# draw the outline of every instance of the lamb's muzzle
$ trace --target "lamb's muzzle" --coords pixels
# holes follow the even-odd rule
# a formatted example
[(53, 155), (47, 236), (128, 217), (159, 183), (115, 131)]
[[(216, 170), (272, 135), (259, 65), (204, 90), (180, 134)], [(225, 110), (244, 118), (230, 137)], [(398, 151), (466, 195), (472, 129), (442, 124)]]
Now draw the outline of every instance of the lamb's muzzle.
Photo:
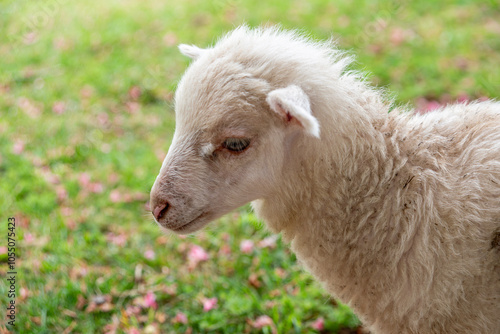
[(314, 43), (294, 33), (271, 29), (250, 30), (244, 27), (234, 30), (209, 50), (183, 45), (181, 51), (195, 60), (180, 82), (176, 94), (176, 128), (174, 138), (151, 193), (151, 209), (161, 227), (183, 234), (194, 232), (220, 216), (251, 201), (256, 213), (273, 232), (282, 232), (300, 261), (331, 293), (349, 305), (373, 333), (500, 333), (500, 248), (496, 247), (500, 228), (500, 104), (492, 101), (453, 105), (425, 115), (418, 115), (391, 105), (378, 91), (367, 86), (359, 75), (344, 70), (350, 61), (328, 44)]

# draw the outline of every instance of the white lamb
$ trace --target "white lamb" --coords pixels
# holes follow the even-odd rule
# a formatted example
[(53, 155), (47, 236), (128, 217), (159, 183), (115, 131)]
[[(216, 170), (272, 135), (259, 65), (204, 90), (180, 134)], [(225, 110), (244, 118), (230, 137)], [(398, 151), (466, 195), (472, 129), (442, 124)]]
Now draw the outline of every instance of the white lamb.
[(315, 43), (296, 33), (273, 28), (252, 30), (242, 26), (221, 39), (213, 48), (205, 49), (181, 44), (181, 51), (195, 60), (184, 75), (176, 94), (176, 129), (172, 144), (151, 192), (151, 207), (158, 224), (181, 235), (194, 232), (220, 216), (251, 201), (256, 214), (275, 232), (281, 232), (301, 262), (333, 295), (349, 305), (373, 333), (500, 333), (500, 104), (493, 102), (456, 104), (422, 116), (395, 108), (377, 91), (367, 86), (358, 74), (344, 71), (350, 60), (326, 43)]

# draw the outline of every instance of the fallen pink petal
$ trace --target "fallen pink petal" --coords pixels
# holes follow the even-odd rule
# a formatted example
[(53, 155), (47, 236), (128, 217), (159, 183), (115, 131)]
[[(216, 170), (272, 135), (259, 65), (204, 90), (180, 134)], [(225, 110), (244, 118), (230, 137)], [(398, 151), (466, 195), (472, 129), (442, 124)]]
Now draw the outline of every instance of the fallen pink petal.
[(324, 329), (324, 319), (321, 317), (320, 317), (311, 324), (311, 328), (315, 329), (316, 330), (320, 331)]
[(217, 298), (213, 297), (215, 298), (208, 298), (203, 299), (203, 308), (204, 312), (207, 312), (213, 309), (217, 306)]
[(153, 250), (149, 249), (144, 252), (144, 257), (147, 259), (151, 260), (155, 258), (155, 252)]
[(249, 240), (243, 240), (240, 244), (240, 251), (246, 254), (248, 254), (252, 252), (254, 247), (254, 245), (253, 241)]
[(228, 245), (223, 245), (220, 247), (219, 254), (222, 255), (231, 255), (232, 251), (231, 252), (231, 247)]
[(268, 237), (267, 237), (262, 240), (258, 243), (258, 247), (263, 248), (275, 248), (278, 237), (277, 235), (273, 235)]
[(436, 101), (429, 101), (426, 107), (427, 112), (428, 111), (432, 111), (437, 109), (441, 107), (441, 104)]
[(78, 179), (81, 186), (85, 188), (89, 186), (90, 182), (90, 175), (87, 173), (81, 173)]
[(58, 200), (61, 202), (67, 199), (68, 198), (68, 194), (66, 190), (63, 186), (59, 186), (56, 188), (56, 192)]
[(252, 324), (254, 328), (260, 329), (267, 326), (271, 326), (275, 324), (274, 323), (272, 319), (268, 316), (266, 315), (261, 315), (263, 316), (259, 316)]
[(141, 334), (141, 331), (138, 329), (134, 327), (127, 330), (129, 331), (125, 332), (128, 334)]
[(20, 290), (20, 294), (21, 300), (22, 300), (26, 299), (29, 295), (29, 290), (23, 287), (22, 286)]
[(209, 259), (209, 256), (207, 252), (201, 247), (197, 245), (193, 245), (190, 249), (188, 253), (188, 258), (189, 262), (197, 264), (198, 262), (205, 261)]
[(136, 305), (128, 305), (125, 311), (127, 315), (137, 315), (141, 313), (141, 307)]
[(155, 309), (157, 308), (156, 297), (154, 293), (152, 292), (148, 292), (144, 298), (144, 303), (146, 307)]
[(173, 319), (172, 322), (175, 323), (187, 324), (188, 323), (188, 319), (186, 315), (182, 312), (178, 312)]
[(111, 191), (109, 197), (111, 202), (116, 203), (121, 201), (122, 199), (121, 193), (117, 190), (116, 189)]
[(57, 114), (63, 114), (65, 112), (66, 108), (66, 107), (65, 103), (61, 101), (58, 101), (54, 103), (52, 107), (52, 111)]
[(19, 140), (15, 142), (13, 146), (12, 151), (14, 154), (19, 155), (23, 152), (25, 147), (25, 143), (23, 141)]
[(460, 94), (457, 98), (457, 100), (460, 104), (461, 103), (467, 104), (470, 100), (468, 95), (466, 94)]
[(141, 91), (140, 87), (136, 86), (132, 86), (129, 90), (129, 97), (133, 100), (137, 100), (139, 99), (141, 95)]
[(25, 233), (24, 238), (25, 242), (28, 243), (32, 243), (35, 239), (32, 235), (32, 234), (28, 232), (29, 233)]
[(127, 236), (124, 234), (120, 234), (108, 233), (106, 236), (107, 241), (117, 246), (119, 246), (121, 247), (125, 245), (127, 241)]
[(103, 192), (104, 188), (102, 184), (97, 182), (96, 182), (89, 184), (89, 190), (94, 193), (99, 193)]

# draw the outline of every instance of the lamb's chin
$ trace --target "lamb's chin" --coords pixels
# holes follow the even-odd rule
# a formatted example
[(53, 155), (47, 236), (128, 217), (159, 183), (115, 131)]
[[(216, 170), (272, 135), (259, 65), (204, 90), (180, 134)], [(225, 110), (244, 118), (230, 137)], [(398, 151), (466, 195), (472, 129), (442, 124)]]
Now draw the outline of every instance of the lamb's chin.
[(209, 212), (204, 212), (192, 220), (185, 224), (177, 227), (169, 227), (168, 230), (180, 235), (184, 235), (196, 232), (200, 230), (208, 224), (213, 220), (212, 216), (214, 215)]

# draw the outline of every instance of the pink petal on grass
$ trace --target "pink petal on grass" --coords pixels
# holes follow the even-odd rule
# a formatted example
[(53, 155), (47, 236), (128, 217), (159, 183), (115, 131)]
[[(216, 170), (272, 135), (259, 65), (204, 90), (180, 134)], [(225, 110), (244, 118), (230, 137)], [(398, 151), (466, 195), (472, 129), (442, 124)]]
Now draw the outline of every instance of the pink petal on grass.
[[(109, 118), (108, 114), (103, 112), (97, 115), (97, 119), (100, 125), (103, 126), (107, 126), (109, 122)], [(109, 181), (113, 182), (111, 177)]]
[(40, 115), (41, 111), (41, 109), (34, 103), (28, 99), (24, 97), (22, 97), (18, 100), (17, 104), (22, 111), (32, 118), (36, 118)]
[(110, 242), (115, 245), (121, 247), (125, 245), (127, 241), (127, 237), (126, 235), (122, 233), (118, 234), (115, 234), (111, 232), (106, 235), (106, 238), (109, 243)]
[(23, 40), (24, 44), (29, 45), (36, 43), (36, 42), (38, 39), (38, 34), (34, 31), (30, 31), (23, 36)]
[(203, 302), (203, 308), (204, 312), (207, 312), (213, 309), (217, 306), (217, 301), (218, 301), (216, 297), (212, 298), (204, 298), (202, 302)]
[(25, 300), (29, 295), (29, 290), (25, 289), (27, 288), (21, 287), (20, 290), (20, 294), (21, 300)]
[(147, 259), (151, 260), (155, 258), (155, 252), (153, 250), (149, 249), (144, 252), (144, 257)]
[(311, 328), (315, 329), (316, 330), (320, 331), (324, 329), (324, 319), (321, 317), (320, 317), (311, 324)]
[(263, 316), (259, 316), (252, 324), (254, 328), (260, 329), (267, 326), (271, 326), (274, 324), (272, 319), (269, 316), (265, 315), (261, 315)]
[(138, 100), (140, 97), (142, 92), (141, 91), (140, 87), (136, 86), (132, 86), (129, 90), (129, 92), (128, 93), (130, 98), (134, 101)]
[(156, 297), (154, 293), (152, 292), (148, 292), (144, 298), (144, 303), (146, 307), (155, 309), (157, 308)]
[(58, 200), (61, 202), (67, 199), (68, 198), (68, 194), (66, 190), (63, 186), (57, 186), (56, 188), (56, 192)]
[(229, 245), (222, 245), (219, 250), (219, 255), (231, 255), (231, 249)]
[(390, 40), (393, 45), (397, 46), (404, 42), (406, 39), (406, 34), (404, 30), (398, 27), (395, 27), (390, 33)]
[(133, 315), (139, 315), (142, 311), (141, 307), (137, 305), (130, 305), (126, 307), (125, 313), (130, 316)]
[(182, 312), (178, 312), (174, 318), (173, 318), (172, 322), (175, 323), (187, 324), (188, 323), (188, 319), (186, 315)]
[(58, 101), (54, 103), (52, 107), (52, 111), (57, 114), (63, 114), (65, 112), (66, 108), (66, 106), (64, 102), (62, 101)]
[(122, 199), (121, 193), (116, 189), (115, 189), (111, 191), (109, 197), (111, 202), (116, 203), (120, 202)]
[(463, 93), (458, 95), (457, 100), (460, 104), (461, 103), (467, 104), (469, 101), (470, 100), (467, 94)]
[(26, 243), (30, 243), (34, 241), (34, 237), (29, 233), (27, 233), (24, 235), (24, 239)]
[(277, 235), (273, 235), (268, 237), (267, 237), (258, 243), (258, 246), (261, 248), (275, 248), (276, 246), (276, 242), (278, 238), (278, 236)]
[(65, 216), (69, 216), (73, 214), (73, 209), (69, 207), (61, 207), (61, 213)]
[(163, 36), (163, 41), (165, 44), (166, 45), (170, 47), (174, 46), (178, 44), (178, 39), (174, 32), (170, 32)]
[(441, 107), (441, 104), (436, 101), (429, 101), (426, 107), (427, 112), (428, 111), (431, 111), (437, 109)]
[(0, 254), (6, 254), (7, 252), (7, 247), (5, 246), (0, 246)]
[(25, 145), (24, 141), (20, 140), (17, 140), (14, 144), (12, 150), (12, 151), (15, 155), (19, 155), (24, 151)]
[(98, 182), (94, 182), (89, 185), (89, 190), (94, 193), (99, 193), (103, 192), (104, 188), (102, 184)]
[(254, 245), (253, 241), (249, 240), (243, 240), (240, 244), (240, 251), (243, 253), (248, 254), (252, 252), (254, 247)]
[(193, 245), (190, 249), (188, 253), (188, 260), (191, 262), (196, 262), (205, 261), (209, 259), (209, 256), (207, 252), (201, 247), (197, 245)]
[(135, 102), (127, 102), (126, 105), (127, 111), (132, 114), (136, 114), (139, 110), (140, 112), (141, 105), (139, 103)]
[(80, 94), (83, 99), (88, 99), (94, 95), (95, 90), (92, 86), (86, 85), (80, 90)]
[(79, 182), (82, 187), (87, 188), (89, 186), (90, 182), (90, 175), (87, 173), (81, 173), (79, 176)]

